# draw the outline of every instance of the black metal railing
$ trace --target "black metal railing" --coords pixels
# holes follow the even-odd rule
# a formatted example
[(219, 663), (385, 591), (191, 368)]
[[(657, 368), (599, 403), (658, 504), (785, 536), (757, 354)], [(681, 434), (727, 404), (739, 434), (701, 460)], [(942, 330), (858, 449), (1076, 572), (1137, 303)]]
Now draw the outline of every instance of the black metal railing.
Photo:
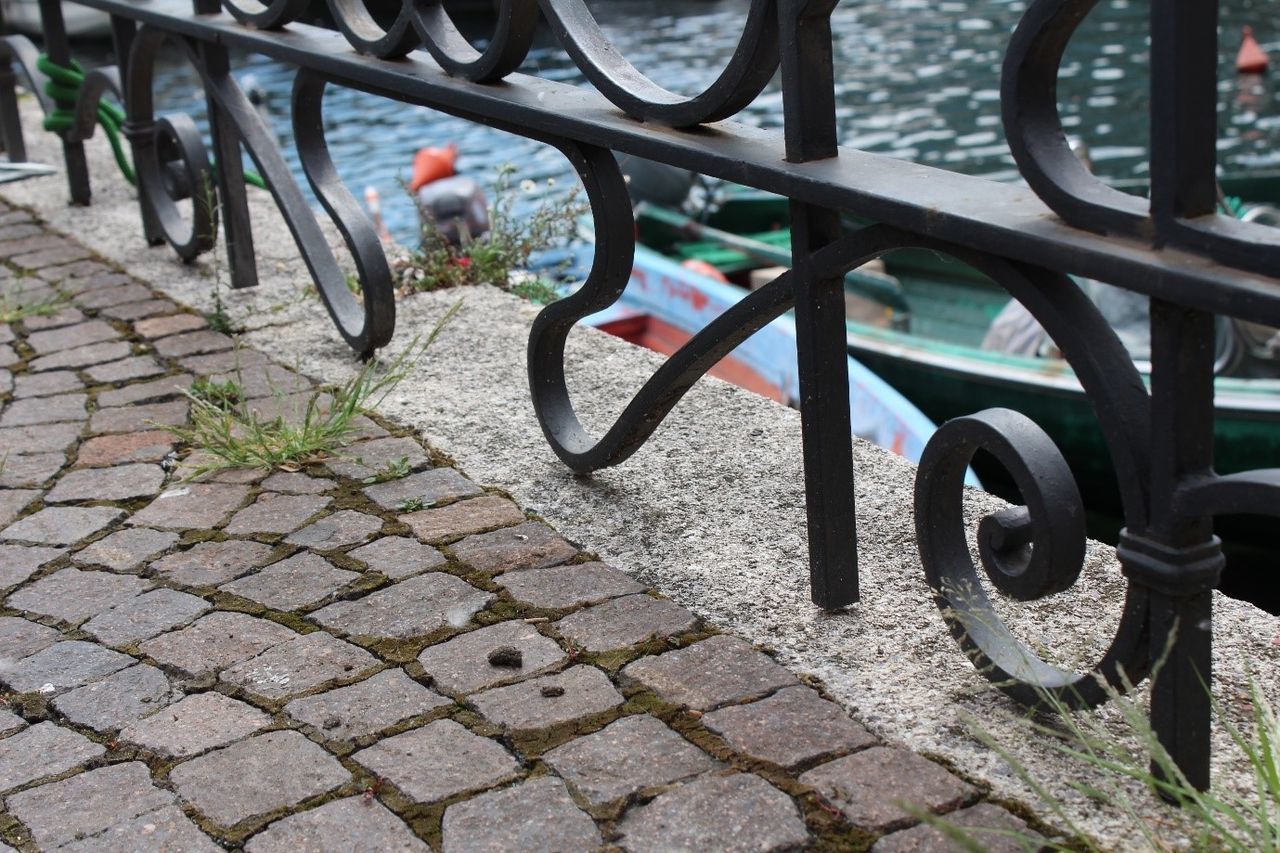
[[(379, 27), (359, 0), (327, 0), (339, 32), (294, 23), (310, 0), (224, 0), (179, 1), (75, 0), (111, 15), (120, 68), (86, 74), (79, 96), (46, 95), (31, 45), (10, 37), (0, 50), (31, 82), (47, 112), (59, 114), (72, 201), (89, 203), (90, 187), (82, 143), (92, 132), (99, 99), (109, 92), (124, 103), (146, 237), (169, 242), (185, 260), (212, 248), (214, 227), (223, 228), (235, 287), (257, 282), (243, 175), (231, 168), (246, 150), (282, 212), (338, 329), (356, 351), (367, 354), (390, 341), (396, 316), (390, 272), (375, 229), (333, 168), (322, 127), (321, 95), (332, 84), (433, 108), (552, 145), (569, 159), (585, 186), (596, 224), (594, 264), (582, 289), (543, 310), (532, 329), (527, 358), (534, 406), (552, 449), (575, 471), (617, 464), (641, 446), (687, 389), (721, 358), (774, 317), (795, 308), (813, 601), (828, 609), (859, 599), (842, 279), (845, 271), (896, 248), (921, 247), (951, 255), (987, 274), (1026, 306), (1060, 347), (1096, 411), (1120, 484), (1125, 524), (1117, 551), (1129, 585), (1120, 626), (1106, 653), (1085, 673), (1049, 665), (1006, 630), (978, 580), (979, 565), (993, 587), (1018, 601), (1036, 599), (1072, 587), (1083, 565), (1085, 537), (1081, 497), (1060, 452), (1035, 422), (1008, 410), (990, 410), (944, 424), (926, 446), (916, 486), (917, 535), (924, 571), (948, 625), (981, 672), (1021, 702), (1040, 703), (1050, 694), (1073, 707), (1102, 703), (1108, 691), (1153, 674), (1151, 717), (1159, 738), (1194, 785), (1208, 786), (1212, 593), (1225, 562), (1211, 520), (1224, 513), (1280, 514), (1280, 469), (1219, 476), (1212, 470), (1214, 313), (1280, 326), (1280, 232), (1215, 213), (1216, 1), (1151, 0), (1151, 201), (1108, 189), (1071, 154), (1057, 112), (1056, 83), (1064, 49), (1096, 0), (1034, 0), (1012, 37), (1004, 65), (1002, 104), (1006, 135), (1029, 189), (956, 174), (837, 146), (830, 16), (837, 0), (752, 0), (737, 50), (713, 85), (691, 98), (660, 89), (613, 48), (582, 0), (499, 0), (488, 47), (478, 52), (461, 37), (439, 1), (407, 0), (390, 28)], [(614, 150), (785, 195), (791, 200), (794, 266), (713, 322), (659, 368), (603, 437), (592, 437), (579, 423), (565, 383), (565, 340), (574, 323), (620, 299), (632, 266), (636, 238), (632, 210)], [(299, 158), (324, 214), (307, 205), (270, 132), (230, 75), (230, 48), (266, 55), (298, 67), (291, 113)], [(1116, 335), (1068, 274), (1105, 281), (1150, 297), (1152, 344), (1150, 392)], [(192, 123), (182, 117), (155, 118), (151, 92), (157, 52), (165, 43), (183, 52), (204, 80), (215, 157), (210, 159)], [(990, 452), (1011, 474), (1026, 504), (981, 522), (977, 564), (966, 541), (961, 505), (964, 470), (978, 449)], [(540, 14), (596, 92), (517, 73)], [(781, 67), (784, 131), (762, 131), (732, 121)], [(319, 226), (321, 214), (336, 222), (357, 265), (364, 299), (355, 300)], [(41, 0), (50, 70), (71, 65), (58, 0)], [(9, 156), (23, 158), (10, 71), (0, 75), (0, 119)], [(214, 185), (218, 222), (183, 220), (176, 202)], [(842, 213), (878, 223), (849, 233), (841, 228)]]

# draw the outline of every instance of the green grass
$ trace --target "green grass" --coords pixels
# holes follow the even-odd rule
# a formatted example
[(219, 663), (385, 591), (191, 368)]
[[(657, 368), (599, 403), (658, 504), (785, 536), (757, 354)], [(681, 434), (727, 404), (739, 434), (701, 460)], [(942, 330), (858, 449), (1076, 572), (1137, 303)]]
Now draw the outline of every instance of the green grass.
[(184, 393), (191, 402), (191, 426), (161, 426), (193, 450), (203, 451), (210, 458), (191, 471), (189, 479), (223, 468), (279, 468), (290, 470), (330, 457), (358, 432), (357, 416), (378, 406), (400, 383), (461, 308), (459, 301), (448, 310), (423, 340), (416, 336), (399, 356), (384, 365), (372, 360), (344, 385), (319, 387), (311, 392), (299, 418), (264, 418), (241, 401), (238, 383), (205, 383)]
[(24, 304), (14, 298), (8, 293), (0, 293), (0, 323), (7, 324), (18, 322), (29, 317), (44, 316), (51, 316), (67, 304), (68, 299), (65, 295), (61, 294), (31, 303)]

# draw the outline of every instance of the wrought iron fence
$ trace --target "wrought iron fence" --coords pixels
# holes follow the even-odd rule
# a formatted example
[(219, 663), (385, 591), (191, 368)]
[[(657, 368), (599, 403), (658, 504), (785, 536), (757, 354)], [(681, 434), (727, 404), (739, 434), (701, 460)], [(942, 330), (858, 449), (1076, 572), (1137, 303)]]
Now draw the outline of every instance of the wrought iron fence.
[[(615, 50), (582, 0), (499, 0), (488, 47), (473, 50), (438, 1), (408, 0), (385, 30), (359, 0), (327, 0), (339, 32), (295, 23), (310, 0), (148, 0), (74, 0), (110, 14), (119, 65), (65, 80), (73, 65), (58, 0), (42, 0), (46, 57), (18, 37), (0, 42), (0, 122), (10, 159), (24, 159), (13, 89), (15, 69), (25, 75), (62, 139), (72, 201), (87, 205), (91, 188), (83, 149), (108, 94), (125, 104), (121, 127), (132, 152), (145, 235), (153, 245), (167, 241), (184, 260), (211, 249), (220, 223), (235, 287), (257, 283), (244, 176), (230, 167), (247, 150), (294, 236), (336, 327), (355, 350), (366, 354), (390, 341), (396, 319), (390, 271), (375, 229), (337, 174), (326, 146), (320, 102), (327, 86), (340, 85), (461, 116), (557, 147), (585, 184), (596, 225), (594, 264), (582, 289), (543, 310), (532, 328), (527, 361), (534, 405), (550, 446), (571, 469), (587, 471), (618, 463), (640, 448), (686, 390), (715, 363), (770, 320), (794, 307), (797, 327), (812, 597), (821, 608), (837, 608), (859, 599), (842, 279), (845, 271), (895, 248), (922, 247), (951, 255), (987, 274), (1025, 305), (1058, 344), (1096, 411), (1121, 487), (1125, 526), (1117, 551), (1129, 585), (1121, 622), (1108, 650), (1087, 672), (1066, 672), (1043, 660), (1006, 630), (979, 582), (978, 571), (1003, 595), (1026, 602), (1072, 587), (1082, 567), (1085, 537), (1081, 497), (1060, 452), (1035, 423), (1014, 411), (990, 410), (944, 424), (926, 447), (916, 484), (917, 535), (925, 574), (948, 626), (980, 671), (1020, 701), (1035, 705), (1051, 694), (1072, 707), (1101, 704), (1112, 687), (1153, 674), (1151, 717), (1159, 738), (1194, 785), (1208, 786), (1212, 592), (1225, 562), (1211, 520), (1224, 512), (1280, 515), (1280, 469), (1219, 476), (1212, 470), (1214, 313), (1280, 326), (1280, 232), (1215, 213), (1216, 1), (1151, 0), (1151, 201), (1108, 189), (1071, 154), (1058, 113), (1055, 84), (1065, 48), (1097, 0), (1034, 0), (1006, 50), (1001, 98), (1005, 131), (1028, 190), (837, 146), (830, 18), (837, 0), (752, 0), (733, 58), (707, 90), (688, 98), (663, 90)], [(565, 341), (574, 323), (620, 299), (636, 249), (633, 214), (615, 150), (781, 194), (790, 199), (794, 265), (709, 325), (656, 372), (603, 437), (593, 437), (580, 425), (565, 384)], [(230, 48), (266, 55), (298, 67), (291, 108), (297, 154), (324, 214), (307, 205), (271, 134), (230, 74)], [(1152, 345), (1150, 392), (1112, 329), (1068, 274), (1105, 281), (1150, 297)], [(203, 78), (214, 150), (211, 158), (189, 118), (154, 116), (152, 90), (157, 52), (165, 43), (183, 52)], [(960, 497), (965, 469), (977, 450), (990, 451), (1013, 476), (1026, 505), (982, 519), (976, 564), (966, 541)], [(540, 15), (596, 91), (517, 74)], [(762, 131), (732, 121), (781, 68), (783, 132)], [(322, 214), (336, 223), (357, 265), (363, 300), (355, 300), (319, 225)], [(195, 222), (182, 219), (177, 203), (214, 186), (219, 224), (196, 204)], [(842, 227), (841, 213), (878, 223), (851, 232)]]

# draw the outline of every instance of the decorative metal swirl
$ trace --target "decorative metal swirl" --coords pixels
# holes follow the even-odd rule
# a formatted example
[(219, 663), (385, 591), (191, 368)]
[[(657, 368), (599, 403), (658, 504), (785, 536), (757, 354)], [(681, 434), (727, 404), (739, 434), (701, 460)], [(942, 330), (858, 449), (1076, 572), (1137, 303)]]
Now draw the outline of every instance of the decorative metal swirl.
[[(388, 342), (394, 328), (395, 305), (389, 267), (373, 225), (337, 177), (324, 140), (321, 100), (325, 79), (309, 71), (300, 72), (295, 85), (293, 107), (300, 159), (313, 189), (338, 226), (354, 258), (361, 283), (363, 305), (357, 302), (315, 216), (288, 168), (272, 134), (229, 72), (212, 72), (186, 41), (173, 39), (160, 30), (143, 27), (134, 40), (127, 79), (131, 125), (143, 130), (153, 121), (152, 82), (157, 53), (167, 39), (178, 46), (201, 75), (212, 103), (233, 127), (262, 176), (301, 253), (333, 321), (348, 344), (359, 353), (369, 353)], [(139, 174), (139, 191), (144, 205), (155, 212), (172, 244), (175, 187), (158, 142), (164, 136), (139, 132), (134, 144)], [(186, 129), (170, 120), (174, 151), (192, 175), (203, 175), (189, 159), (199, 154), (183, 142)]]
[(227, 11), (238, 20), (261, 29), (278, 29), (296, 20), (309, 9), (310, 0), (270, 0), (266, 4), (253, 0), (223, 0), (223, 4)]

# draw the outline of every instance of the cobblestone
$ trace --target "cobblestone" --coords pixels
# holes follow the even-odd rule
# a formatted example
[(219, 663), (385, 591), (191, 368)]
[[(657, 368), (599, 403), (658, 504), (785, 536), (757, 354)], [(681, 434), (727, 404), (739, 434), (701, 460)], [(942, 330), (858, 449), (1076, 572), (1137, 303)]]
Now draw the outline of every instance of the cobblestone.
[(40, 568), (61, 556), (65, 551), (61, 549), (34, 546), (0, 545), (0, 589), (17, 585), (28, 578)]
[(130, 657), (85, 641), (69, 640), (55, 643), (42, 650), (22, 659), (8, 671), (0, 671), (0, 680), (16, 692), (38, 692), (49, 697), (70, 690), (107, 676), (134, 663)]
[(215, 612), (202, 617), (189, 627), (162, 635), (140, 645), (140, 650), (164, 667), (189, 680), (199, 682), (207, 680), (223, 669), (249, 659), (273, 647), (299, 637), (295, 632), (277, 623), (240, 613)]
[(411, 471), (428, 466), (430, 462), (426, 454), (417, 442), (409, 438), (382, 438), (355, 444), (345, 449), (341, 456), (326, 461), (326, 465), (334, 474), (358, 480), (373, 476), (388, 465), (397, 464), (403, 459)]
[(14, 381), (13, 394), (15, 398), (43, 397), (71, 392), (83, 391), (84, 384), (72, 371), (51, 371), (42, 373), (21, 374)]
[(87, 396), (82, 393), (69, 393), (46, 398), (31, 398), (16, 400), (7, 406), (0, 417), (0, 427), (11, 427), (60, 422), (82, 422), (88, 418), (86, 407)]
[(757, 776), (739, 773), (734, 775), (702, 777), (661, 795), (650, 803), (630, 811), (618, 825), (620, 847), (635, 853), (644, 851), (693, 850), (750, 851), (787, 849), (808, 842), (809, 836), (804, 823), (789, 797)]
[(100, 409), (94, 413), (90, 419), (90, 430), (95, 433), (116, 433), (141, 431), (154, 428), (159, 425), (179, 426), (186, 423), (188, 414), (189, 404), (183, 400)]
[(321, 625), (354, 637), (389, 638), (403, 639), (426, 636), (449, 626), (461, 627), (467, 624), (474, 614), (495, 597), (491, 594), (478, 590), (457, 577), (440, 572), (413, 577), (356, 600), (335, 602), (312, 614), (311, 618)]
[(99, 309), (102, 315), (125, 321), (133, 321), (143, 318), (171, 312), (177, 307), (171, 301), (164, 299), (146, 299), (144, 300), (109, 306)]
[[(977, 843), (984, 853), (1023, 853), (1028, 850), (1040, 850), (1044, 839), (1038, 834), (1029, 830), (1025, 822), (1004, 809), (989, 803), (982, 803), (947, 815), (947, 824), (964, 829), (970, 840)], [(925, 823), (887, 835), (875, 843), (871, 849), (872, 853), (963, 853), (967, 848), (949, 838), (938, 829)]]
[(129, 519), (130, 525), (176, 529), (206, 529), (215, 527), (221, 523), (231, 511), (240, 505), (250, 491), (246, 486), (230, 484), (183, 484), (164, 491), (152, 502)]
[(122, 604), (91, 619), (82, 626), (84, 630), (109, 646), (125, 647), (150, 638), (177, 626), (186, 624), (209, 609), (207, 601), (192, 595), (169, 589), (157, 589)]
[(605, 712), (621, 705), (625, 701), (602, 671), (580, 664), (562, 673), (544, 676), (508, 686), (495, 688), (472, 695), (468, 701), (483, 716), (517, 734), (533, 732)]
[(188, 550), (168, 555), (152, 564), (151, 568), (154, 573), (182, 585), (196, 587), (209, 587), (219, 585), (249, 572), (266, 564), (274, 551), (271, 547), (260, 543), (237, 540), (229, 540), (221, 542), (202, 542)]
[(796, 677), (741, 639), (727, 636), (716, 636), (684, 648), (655, 657), (645, 657), (630, 664), (623, 670), (623, 674), (640, 682), (668, 702), (701, 710), (707, 710), (731, 702), (762, 696), (776, 689), (795, 685)]
[(118, 360), (129, 355), (131, 350), (129, 343), (116, 341), (86, 345), (35, 358), (30, 363), (30, 369), (36, 372), (59, 369), (75, 368), (84, 368)]
[(271, 717), (245, 703), (212, 691), (185, 697), (163, 711), (139, 720), (123, 730), (120, 735), (120, 741), (135, 745), (163, 758), (182, 759), (241, 740), (269, 726)]
[(68, 545), (92, 535), (105, 528), (123, 515), (122, 511), (108, 507), (47, 507), (12, 524), (0, 532), (0, 539), (52, 545)]
[(89, 367), (84, 372), (97, 384), (112, 384), (157, 376), (162, 374), (166, 371), (155, 358), (149, 355), (137, 355)]
[(210, 377), (231, 371), (225, 378), (235, 379), (234, 371), (243, 371), (251, 367), (268, 364), (270, 359), (256, 350), (241, 348), (221, 352), (202, 355), (190, 356), (178, 359), (178, 363), (185, 369), (193, 373)]
[(467, 537), (452, 546), (453, 553), (461, 561), (480, 571), (498, 573), (530, 568), (541, 568), (562, 563), (576, 555), (576, 549), (547, 526), (538, 522), (528, 522), (518, 526)]
[(137, 720), (156, 713), (181, 697), (181, 692), (174, 687), (159, 669), (145, 664), (140, 664), (118, 671), (98, 681), (88, 684), (57, 697), (53, 703), (54, 707), (71, 722), (101, 732), (117, 730)]
[(141, 594), (149, 584), (140, 578), (96, 571), (85, 571), (68, 567), (53, 573), (11, 595), (7, 601), (9, 607), (51, 617), (76, 625), (94, 616)]
[[(215, 373), (210, 377), (211, 381), (221, 383), (233, 381), (239, 386), (245, 399), (268, 398), (308, 391), (312, 388), (312, 384), (305, 378), (295, 372), (274, 364), (259, 363), (247, 364), (242, 361), (241, 368), (225, 373)], [(196, 363), (198, 359), (208, 359), (220, 354), (213, 356), (193, 356), (179, 361), (183, 366)], [(234, 361), (236, 351), (227, 351), (227, 361)]]
[(601, 847), (601, 836), (593, 820), (574, 803), (561, 780), (549, 777), (539, 777), (502, 790), (488, 792), (469, 800), (449, 806), (445, 812), (442, 824), (443, 849), (448, 853), (498, 853), (515, 850), (594, 851)]
[(149, 381), (132, 384), (116, 389), (100, 392), (97, 397), (97, 403), (100, 408), (116, 407), (130, 404), (147, 402), (180, 396), (182, 391), (190, 388), (195, 378), (189, 374), (176, 374)]
[(231, 349), (235, 342), (228, 336), (212, 330), (205, 329), (161, 338), (154, 343), (156, 352), (163, 357), (176, 358)]
[(4, 710), (0, 710), (0, 738), (4, 738), (16, 733), (27, 727), (27, 722), (22, 718), (10, 711)]
[(798, 686), (784, 689), (765, 699), (750, 704), (727, 707), (706, 715), (702, 721), (707, 728), (723, 737), (736, 751), (787, 768), (793, 768), (820, 758), (861, 749), (875, 744), (875, 739), (859, 725), (848, 718), (840, 707), (823, 699), (809, 687)]
[(9, 524), (27, 506), (41, 493), (37, 490), (17, 489), (0, 489), (0, 529)]
[(102, 768), (11, 796), (8, 801), (11, 812), (30, 829), (34, 841), (46, 849), (96, 834), (137, 816), (171, 804), (175, 795), (153, 785), (146, 766), (137, 761)]
[(675, 636), (693, 630), (699, 622), (694, 614), (670, 601), (645, 595), (632, 595), (619, 598), (585, 609), (562, 619), (556, 625), (562, 636), (576, 645), (590, 652), (610, 651), (641, 643), (653, 637)]
[(911, 752), (885, 747), (874, 747), (824, 764), (800, 776), (800, 781), (815, 788), (855, 826), (866, 831), (881, 833), (916, 823), (916, 819), (899, 804), (905, 803), (930, 812), (941, 813), (956, 809), (974, 790), (938, 765)]
[(364, 850), (382, 853), (424, 853), (431, 848), (415, 837), (401, 821), (378, 802), (357, 797), (329, 802), (318, 808), (279, 820), (251, 839), (245, 847), (246, 853), (296, 853), (300, 851), (348, 851)]
[(365, 743), (373, 736), (391, 727), (439, 708), (451, 705), (451, 701), (417, 683), (398, 668), (386, 670), (358, 683), (326, 692), (293, 700), (284, 709), (294, 719), (313, 728), (326, 740)]
[(360, 576), (356, 573), (339, 569), (320, 556), (304, 552), (272, 565), (253, 574), (222, 585), (221, 590), (278, 610), (299, 610), (317, 605)]
[(476, 735), (452, 720), (440, 720), (384, 740), (353, 755), (355, 761), (391, 783), (416, 802), (431, 803), (470, 791), (479, 790), (515, 778), (520, 770), (517, 760), (496, 741)]
[(515, 600), (540, 608), (553, 609), (564, 609), (585, 604), (593, 604), (615, 597), (644, 591), (644, 587), (622, 572), (602, 562), (592, 562), (510, 573), (499, 577), (498, 582), (508, 590)]
[(20, 267), (35, 269), (68, 263), (89, 257), (91, 253), (82, 246), (66, 241), (61, 245), (9, 258), (11, 262)]
[[(439, 689), (454, 695), (463, 695), (541, 674), (567, 661), (567, 654), (556, 642), (538, 632), (532, 625), (519, 621), (500, 623), (465, 634), (443, 643), (427, 647), (417, 660)], [(494, 666), (489, 659), (494, 650), (514, 647), (520, 654), (520, 666)]]
[(366, 496), (385, 509), (396, 509), (409, 500), (420, 502), (421, 506), (428, 507), (443, 501), (480, 495), (484, 490), (452, 468), (438, 468), (412, 474), (402, 478), (370, 486), (363, 490)]
[(120, 337), (119, 332), (104, 320), (90, 320), (77, 325), (37, 332), (28, 336), (27, 343), (38, 356), (82, 346), (116, 340)]
[(162, 469), (156, 464), (136, 463), (106, 468), (79, 469), (68, 472), (45, 497), (46, 503), (60, 503), (91, 500), (113, 500), (120, 501), (155, 495), (160, 491), (165, 477)]
[(19, 617), (7, 616), (0, 616), (0, 670), (9, 669), (19, 660), (40, 651), (56, 642), (60, 636), (57, 630)]
[(60, 471), (65, 464), (65, 455), (60, 452), (54, 453), (13, 454), (8, 456), (4, 467), (0, 472), (0, 486), (42, 486)]
[(215, 844), (177, 807), (166, 806), (110, 828), (103, 833), (58, 848), (59, 853), (137, 853), (144, 850), (153, 850), (165, 853), (222, 853), (223, 848)]
[(666, 785), (720, 768), (720, 764), (655, 718), (647, 715), (624, 717), (597, 732), (573, 740), (544, 754), (543, 759), (593, 805), (602, 805), (648, 789)]
[(237, 535), (252, 534), (288, 534), (299, 528), (310, 518), (328, 506), (332, 501), (330, 497), (305, 495), (283, 495), (272, 493), (264, 493), (251, 505), (239, 511), (226, 526), (226, 532)]
[(134, 329), (140, 335), (147, 338), (155, 339), (206, 328), (207, 324), (205, 319), (195, 314), (182, 313), (140, 320), (134, 323)]
[(458, 502), (441, 508), (421, 510), (400, 516), (400, 520), (409, 526), (416, 536), (427, 542), (436, 542), (524, 522), (526, 517), (519, 507), (508, 499), (496, 496), (486, 496)]
[(270, 648), (256, 657), (234, 665), (223, 672), (221, 678), (227, 684), (244, 689), (248, 694), (264, 702), (285, 701), (331, 684), (354, 681), (364, 677), (378, 665), (378, 660), (364, 650), (318, 631)]
[(287, 543), (313, 548), (319, 550), (330, 550), (364, 542), (377, 533), (382, 528), (383, 520), (375, 516), (353, 510), (343, 510), (320, 519), (305, 527), (295, 531), (286, 538)]
[(393, 580), (400, 580), (444, 565), (448, 560), (435, 549), (408, 537), (384, 536), (369, 544), (348, 552), (349, 556), (362, 562), (371, 570), (379, 572)]
[[(52, 282), (76, 282), (66, 288), (71, 292), (79, 292), (83, 290), (93, 289), (91, 284), (97, 277), (114, 274), (109, 267), (102, 263), (94, 260), (81, 260), (60, 266), (42, 268), (37, 274), (40, 278)], [(77, 286), (79, 282), (85, 282), (87, 286)]]
[(77, 441), (81, 428), (80, 423), (60, 423), (47, 425), (0, 429), (0, 446), (12, 448), (22, 448), (25, 453), (54, 452), (62, 453)]
[(119, 530), (97, 541), (73, 555), (72, 560), (82, 565), (103, 566), (119, 572), (138, 572), (147, 560), (165, 551), (178, 541), (178, 535), (167, 531), (159, 531), (141, 528)]
[[(104, 748), (79, 734), (46, 721), (37, 724), (0, 741), (0, 794), (38, 780), (63, 774), (100, 756), (105, 752)], [(10, 809), (15, 808), (11, 798), (8, 805)], [(40, 761), (32, 761), (33, 756), (40, 756)]]
[(90, 438), (79, 448), (76, 465), (89, 467), (117, 465), (123, 463), (158, 462), (174, 449), (176, 441), (171, 434), (157, 430), (142, 431)]
[(249, 819), (266, 815), (280, 808), (292, 806), (332, 790), (349, 781), (350, 775), (331, 755), (296, 731), (278, 731), (258, 735), (183, 763), (173, 770), (170, 777), (181, 797), (215, 823), (229, 828)]
[(75, 301), (82, 307), (94, 309), (103, 309), (115, 306), (120, 306), (130, 303), (147, 301), (152, 299), (154, 295), (150, 289), (138, 284), (124, 284), (120, 286), (99, 288), (79, 297)]
[(55, 328), (84, 321), (86, 316), (76, 308), (69, 306), (60, 308), (54, 313), (49, 315), (28, 317), (24, 320), (24, 325), (28, 331), (32, 332)]
[(321, 494), (334, 486), (334, 481), (326, 478), (319, 478), (300, 473), (282, 472), (276, 472), (269, 477), (262, 483), (264, 490), (292, 494)]

